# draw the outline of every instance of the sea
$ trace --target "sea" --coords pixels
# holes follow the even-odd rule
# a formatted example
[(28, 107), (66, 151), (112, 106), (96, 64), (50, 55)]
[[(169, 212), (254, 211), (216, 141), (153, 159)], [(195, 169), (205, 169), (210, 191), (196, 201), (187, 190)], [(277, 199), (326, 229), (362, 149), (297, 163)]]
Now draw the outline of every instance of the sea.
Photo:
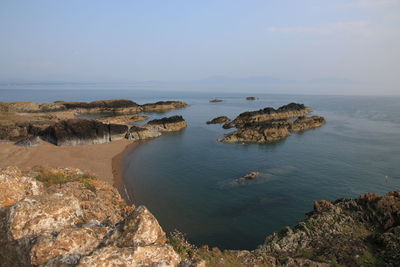
[[(185, 233), (189, 241), (198, 246), (205, 245), (227, 249), (254, 249), (265, 241), (267, 236), (288, 226), (294, 226), (312, 210), (314, 201), (323, 199), (331, 201), (340, 198), (353, 198), (368, 192), (381, 194), (400, 189), (400, 97), (295, 95), (203, 92), (163, 92), (140, 90), (91, 90), (13, 89), (2, 89), (0, 93), (0, 101), (33, 101), (44, 102), (60, 100), (75, 101), (86, 101), (121, 98), (130, 99), (140, 104), (165, 100), (178, 100), (188, 102), (188, 107), (164, 113), (147, 113), (152, 119), (181, 114), (188, 123), (188, 127), (180, 132), (164, 134), (159, 138), (141, 143), (123, 159), (123, 181), (135, 205), (145, 205), (156, 217), (166, 233), (176, 230)], [(302, 103), (314, 109), (312, 115), (324, 116), (328, 123), (320, 128), (294, 134), (281, 142), (270, 144), (223, 144), (217, 140), (234, 129), (224, 130), (220, 124), (208, 126), (205, 122), (219, 116), (227, 116), (232, 119), (243, 112), (269, 107), (277, 108), (291, 102)], [(252, 171), (262, 172), (261, 178), (239, 185), (233, 181)], [(257, 96), (257, 101), (245, 101), (246, 96)], [(222, 103), (210, 103), (209, 99), (222, 98)]]

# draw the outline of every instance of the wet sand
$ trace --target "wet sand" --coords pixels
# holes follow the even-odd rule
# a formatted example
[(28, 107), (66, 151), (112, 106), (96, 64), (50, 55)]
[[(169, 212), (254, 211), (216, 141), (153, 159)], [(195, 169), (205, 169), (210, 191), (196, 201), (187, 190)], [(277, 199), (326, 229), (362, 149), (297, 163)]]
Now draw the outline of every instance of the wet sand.
[(126, 152), (132, 150), (137, 143), (124, 139), (113, 142), (93, 145), (73, 146), (57, 146), (47, 143), (34, 147), (28, 148), (16, 146), (10, 143), (0, 143), (0, 168), (11, 166), (16, 166), (22, 169), (27, 169), (36, 166), (50, 167), (54, 168), (59, 167), (71, 167), (78, 168), (112, 184), (121, 190), (122, 184), (121, 180), (122, 176), (121, 161)]

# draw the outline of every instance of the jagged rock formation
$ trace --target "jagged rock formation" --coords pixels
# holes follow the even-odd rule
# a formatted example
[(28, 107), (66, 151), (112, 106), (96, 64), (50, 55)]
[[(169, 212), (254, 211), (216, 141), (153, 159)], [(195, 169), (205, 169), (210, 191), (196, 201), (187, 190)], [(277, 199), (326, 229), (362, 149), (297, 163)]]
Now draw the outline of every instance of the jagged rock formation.
[[(0, 189), (8, 194), (0, 194), (0, 262), (2, 266), (108, 266), (175, 266), (180, 262), (180, 258), (170, 245), (166, 244), (166, 236), (153, 215), (144, 207), (127, 206), (121, 198), (116, 189), (106, 183), (84, 175), (79, 170), (65, 169), (48, 170), (44, 172), (23, 174), (18, 168), (9, 168), (0, 170)], [(37, 179), (33, 178), (37, 174)]]
[(246, 97), (246, 100), (253, 101), (258, 99), (255, 97)]
[(212, 103), (216, 103), (223, 102), (223, 100), (219, 99), (213, 99), (208, 102)]
[(143, 140), (160, 136), (161, 134), (160, 132), (150, 129), (142, 127), (134, 126), (132, 126), (128, 131), (125, 136), (126, 139), (131, 140)]
[(47, 128), (44, 135), (50, 142), (59, 146), (64, 145), (77, 145), (98, 144), (120, 139), (124, 138), (128, 130), (128, 126), (116, 124), (104, 124), (95, 120), (79, 119), (70, 119), (68, 120), (61, 121)]
[(277, 109), (270, 107), (265, 108), (257, 111), (246, 112), (242, 113), (236, 118), (232, 121), (224, 125), (223, 128), (228, 129), (234, 127), (238, 128), (245, 124), (254, 123), (258, 123), (266, 121), (282, 119), (286, 119), (296, 117), (304, 116), (312, 111), (311, 108), (307, 107), (302, 104), (290, 103), (290, 104), (282, 106)]
[(217, 124), (227, 122), (231, 121), (230, 120), (228, 117), (224, 116), (219, 116), (221, 117), (217, 117), (211, 120), (212, 121), (207, 121), (206, 124)]
[(171, 117), (166, 117), (149, 121), (144, 127), (158, 131), (162, 132), (166, 132), (179, 131), (186, 127), (187, 127), (187, 123), (183, 118), (182, 116), (173, 116)]
[(326, 201), (319, 201), (314, 204), (314, 211), (302, 222), (294, 228), (288, 228), (267, 238), (265, 243), (256, 252), (279, 257), (295, 257), (299, 255), (305, 258), (310, 258), (333, 265), (350, 266), (397, 266), (400, 261), (400, 191), (393, 191), (382, 197), (375, 194), (365, 194), (356, 199), (339, 199), (332, 202)]
[(327, 122), (323, 117), (315, 116), (311, 117), (301, 117), (297, 119), (293, 122), (285, 120), (275, 120), (259, 123), (248, 123), (240, 125), (240, 128), (233, 132), (228, 134), (223, 138), (218, 141), (228, 143), (244, 142), (257, 143), (265, 143), (276, 142), (281, 140), (291, 135), (292, 132), (297, 132), (322, 126)]
[(179, 108), (183, 108), (187, 106), (187, 103), (179, 101), (158, 101), (160, 102), (145, 104), (141, 106), (143, 112), (163, 112)]

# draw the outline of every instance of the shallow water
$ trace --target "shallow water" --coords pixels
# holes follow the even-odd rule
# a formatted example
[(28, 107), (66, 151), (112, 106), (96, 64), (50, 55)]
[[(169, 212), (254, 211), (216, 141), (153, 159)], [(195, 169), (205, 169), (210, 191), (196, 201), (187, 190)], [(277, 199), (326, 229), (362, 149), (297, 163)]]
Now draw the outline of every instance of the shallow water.
[[(182, 132), (165, 134), (159, 138), (141, 144), (124, 159), (125, 169), (124, 179), (128, 188), (133, 193), (136, 205), (144, 204), (153, 212), (166, 231), (177, 229), (187, 234), (190, 241), (198, 245), (206, 244), (223, 248), (242, 249), (252, 249), (263, 242), (267, 235), (287, 225), (294, 225), (303, 218), (305, 213), (312, 209), (313, 201), (323, 199), (331, 200), (342, 197), (354, 197), (367, 192), (383, 193), (400, 189), (400, 97), (293, 96), (285, 95), (257, 95), (258, 101), (246, 101), (242, 95), (187, 93), (167, 93), (122, 91), (104, 91), (82, 90), (76, 93), (69, 91), (7, 91), (1, 90), (0, 101), (32, 100), (37, 101), (72, 100), (90, 100), (112, 98), (127, 98), (143, 103), (161, 100), (182, 100), (191, 104), (187, 108), (162, 114), (151, 114), (152, 118), (180, 114), (188, 121), (189, 127)], [(254, 110), (268, 106), (278, 107), (290, 102), (303, 103), (313, 108), (315, 114), (324, 116), (329, 122), (321, 128), (294, 135), (279, 143), (266, 145), (223, 144), (215, 141), (231, 130), (225, 130), (219, 125), (206, 125), (205, 122), (217, 116), (226, 115), (233, 118), (243, 111)], [(258, 171), (264, 174), (258, 181), (241, 185), (233, 185), (232, 180), (252, 171)], [(223, 98), (223, 103), (208, 103), (211, 98)]]

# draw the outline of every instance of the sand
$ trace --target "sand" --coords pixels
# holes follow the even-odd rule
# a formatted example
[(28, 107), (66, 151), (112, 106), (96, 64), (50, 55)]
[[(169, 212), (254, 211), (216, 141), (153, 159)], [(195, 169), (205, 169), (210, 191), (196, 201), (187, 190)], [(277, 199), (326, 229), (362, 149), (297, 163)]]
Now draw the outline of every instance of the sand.
[(122, 175), (120, 163), (126, 150), (131, 150), (137, 145), (134, 142), (123, 139), (113, 142), (93, 145), (73, 146), (57, 146), (47, 143), (34, 147), (29, 148), (21, 147), (8, 143), (0, 143), (0, 168), (11, 166), (16, 166), (22, 169), (28, 169), (35, 166), (39, 166), (56, 168), (61, 167), (71, 167), (78, 168), (112, 184), (118, 188), (122, 185), (121, 180)]

